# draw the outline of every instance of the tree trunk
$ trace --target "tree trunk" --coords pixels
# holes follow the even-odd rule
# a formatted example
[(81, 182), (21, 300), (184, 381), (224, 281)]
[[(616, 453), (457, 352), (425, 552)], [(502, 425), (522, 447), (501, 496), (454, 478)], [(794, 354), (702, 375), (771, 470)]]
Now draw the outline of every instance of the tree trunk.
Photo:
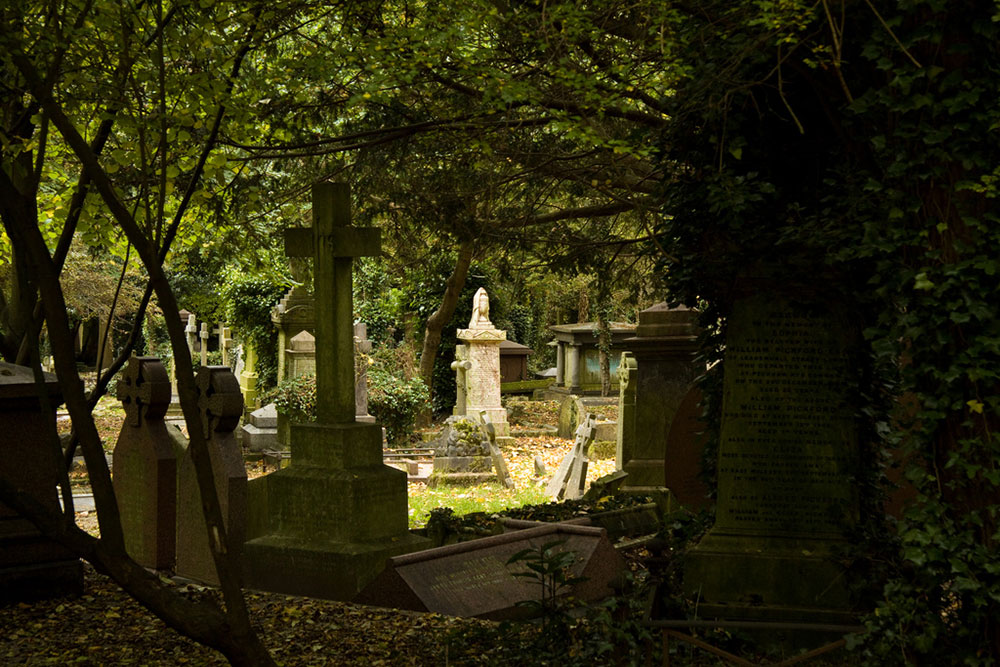
[(597, 308), (598, 324), (598, 340), (599, 360), (601, 383), (601, 397), (611, 396), (610, 354), (611, 342), (611, 334), (610, 325), (607, 319), (607, 311), (602, 304)]
[[(419, 366), (420, 376), (432, 393), (433, 370), (444, 327), (453, 316), (466, 281), (473, 253), (473, 239), (464, 239), (461, 243), (454, 269), (446, 284), (446, 288), (441, 304), (428, 318), (425, 324), (425, 331)], [(430, 423), (430, 408), (420, 420), (424, 423)]]

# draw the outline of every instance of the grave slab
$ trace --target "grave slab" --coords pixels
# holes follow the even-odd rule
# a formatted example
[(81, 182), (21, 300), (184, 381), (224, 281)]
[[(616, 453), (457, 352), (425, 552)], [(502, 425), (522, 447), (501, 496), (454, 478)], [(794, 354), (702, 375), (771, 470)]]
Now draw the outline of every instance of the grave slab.
[(609, 541), (604, 529), (564, 524), (550, 524), (390, 558), (384, 571), (356, 597), (357, 603), (466, 617), (476, 617), (494, 620), (525, 617), (525, 610), (517, 603), (539, 598), (539, 582), (513, 575), (526, 569), (523, 564), (506, 565), (511, 556), (527, 548), (535, 549), (553, 542), (564, 542), (558, 549), (577, 553), (577, 560), (569, 573), (587, 579), (574, 586), (570, 594), (582, 601), (596, 600), (613, 594), (609, 584), (623, 567), (622, 560)]

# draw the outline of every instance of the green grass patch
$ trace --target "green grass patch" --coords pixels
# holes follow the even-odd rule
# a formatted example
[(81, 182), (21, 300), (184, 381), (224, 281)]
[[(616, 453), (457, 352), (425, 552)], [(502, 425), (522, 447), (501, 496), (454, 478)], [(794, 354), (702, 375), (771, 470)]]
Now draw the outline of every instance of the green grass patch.
[(505, 489), (497, 482), (471, 486), (444, 486), (433, 488), (425, 488), (415, 492), (412, 487), (409, 494), (409, 524), (411, 529), (425, 526), (431, 510), (442, 507), (451, 508), (457, 516), (477, 512), (492, 513), (521, 506), (548, 502), (544, 487), (525, 486), (512, 490)]

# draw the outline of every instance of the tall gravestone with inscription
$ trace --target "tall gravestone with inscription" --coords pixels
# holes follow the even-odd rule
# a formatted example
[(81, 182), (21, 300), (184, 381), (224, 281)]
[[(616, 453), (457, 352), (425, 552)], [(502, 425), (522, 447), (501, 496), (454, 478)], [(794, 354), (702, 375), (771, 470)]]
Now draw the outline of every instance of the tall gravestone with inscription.
[(356, 420), (356, 410), (352, 283), (352, 258), (381, 252), (378, 229), (350, 227), (350, 194), (346, 184), (321, 183), (313, 187), (313, 228), (286, 231), (286, 254), (314, 258), (317, 422), (291, 425), (291, 465), (249, 484), (250, 517), (244, 553), (245, 580), (249, 586), (278, 592), (348, 600), (381, 571), (387, 557), (421, 549), (429, 542), (408, 532), (407, 473), (383, 464), (381, 426)]
[(685, 587), (700, 597), (699, 612), (702, 616), (830, 621), (844, 620), (850, 606), (842, 570), (831, 556), (845, 543), (845, 530), (856, 521), (857, 503), (851, 481), (858, 445), (852, 397), (857, 396), (854, 358), (856, 330), (848, 317), (825, 304), (800, 304), (773, 294), (762, 294), (737, 301), (729, 319), (724, 364), (724, 384), (715, 525), (688, 555), (685, 565)]
[(464, 396), (465, 400), (464, 414), (477, 422), (483, 412), (488, 414), (498, 438), (509, 438), (509, 429), (506, 410), (501, 404), (500, 377), (500, 342), (506, 339), (506, 332), (495, 328), (489, 318), (489, 298), (485, 289), (479, 288), (473, 298), (473, 312), (468, 328), (457, 330), (457, 336), (466, 348), (464, 353), (468, 364), (459, 375), (465, 378)]

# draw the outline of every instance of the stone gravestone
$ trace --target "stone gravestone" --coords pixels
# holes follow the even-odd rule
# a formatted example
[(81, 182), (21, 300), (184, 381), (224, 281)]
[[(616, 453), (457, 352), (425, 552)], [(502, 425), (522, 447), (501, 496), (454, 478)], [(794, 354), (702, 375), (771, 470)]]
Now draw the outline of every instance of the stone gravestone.
[(635, 441), (635, 411), (637, 375), (637, 363), (630, 352), (623, 352), (618, 366), (619, 388), (619, 409), (616, 438), (616, 470), (622, 470), (625, 463), (631, 459), (634, 451)]
[[(0, 361), (0, 430), (4, 435), (0, 445), (0, 477), (31, 496), (53, 513), (60, 512), (57, 489), (61, 462), (55, 442), (54, 411), (62, 401), (55, 376), (47, 372), (43, 389), (48, 395), (52, 412), (47, 416), (39, 399), (41, 394), (35, 384), (32, 369)], [(31, 522), (6, 505), (0, 503), (0, 604), (18, 602), (83, 592), (83, 571), (79, 559), (61, 545), (44, 537)]]
[(803, 305), (770, 293), (738, 300), (729, 319), (724, 364), (724, 386), (718, 472), (718, 492), (714, 527), (686, 557), (684, 583), (686, 590), (699, 593), (701, 616), (798, 620), (843, 621), (849, 605), (843, 569), (831, 558), (835, 548), (846, 546), (845, 529), (856, 520), (856, 499), (851, 480), (858, 445), (851, 399), (856, 395), (853, 358), (857, 332), (847, 317), (824, 306)]
[(355, 413), (357, 421), (375, 423), (375, 418), (368, 413), (368, 397), (367, 374), (372, 347), (372, 343), (367, 337), (367, 329), (366, 324), (358, 322), (353, 325), (355, 364)]
[(276, 450), (280, 447), (277, 434), (278, 430), (277, 425), (278, 417), (275, 404), (271, 403), (250, 413), (248, 421), (241, 428), (243, 447), (252, 452), (262, 452), (272, 450)]
[(303, 331), (315, 332), (315, 296), (309, 293), (303, 284), (309, 277), (305, 265), (306, 257), (290, 257), (290, 264), (294, 280), (297, 282), (272, 310), (272, 321), (278, 329), (278, 363), (277, 378), (279, 382), (294, 376), (290, 371), (287, 351), (291, 346), (292, 339)]
[(243, 365), (241, 370), (238, 374), (241, 389), (244, 399), (245, 409), (253, 409), (257, 407), (258, 403), (258, 393), (257, 386), (258, 374), (256, 371), (256, 364), (257, 356), (253, 346), (246, 342), (242, 345), (243, 355)]
[(499, 350), (500, 342), (506, 338), (506, 332), (495, 329), (489, 319), (489, 298), (485, 289), (479, 288), (473, 298), (473, 311), (468, 328), (457, 330), (457, 336), (467, 348), (469, 366), (466, 371), (465, 414), (471, 418), (478, 421), (483, 410), (488, 413), (493, 424), (498, 438), (509, 438), (509, 429), (506, 410), (501, 406), (500, 377), (500, 357)]
[(496, 442), (496, 434), (494, 426), (491, 421), (489, 415), (486, 411), (481, 411), (481, 420), (487, 435), (487, 441), (493, 466), (502, 485), (511, 491), (515, 488), (515, 484), (511, 475), (508, 467)]
[(524, 617), (525, 609), (519, 602), (538, 599), (540, 585), (536, 580), (513, 575), (526, 569), (523, 564), (506, 564), (512, 556), (525, 549), (536, 549), (553, 542), (563, 542), (559, 549), (575, 553), (578, 559), (570, 569), (570, 576), (584, 579), (565, 592), (582, 601), (597, 600), (614, 594), (609, 584), (623, 569), (622, 560), (601, 528), (559, 524), (550, 524), (390, 558), (385, 570), (355, 599), (356, 603), (495, 620)]
[(316, 348), (315, 339), (312, 334), (307, 331), (302, 331), (291, 338), (288, 347), (285, 351), (286, 363), (286, 379), (288, 379), (315, 372), (315, 360)]
[[(243, 545), (246, 532), (247, 495), (247, 475), (241, 451), (233, 432), (243, 412), (243, 402), (238, 382), (230, 369), (225, 366), (206, 366), (199, 369), (195, 379), (198, 390), (201, 425), (207, 440), (214, 478), (225, 527), (232, 545)], [(219, 583), (209, 545), (201, 502), (201, 496), (189, 447), (178, 459), (177, 492), (177, 523), (176, 574), (212, 584)]]
[(666, 485), (674, 499), (687, 507), (701, 509), (710, 506), (709, 488), (702, 479), (702, 457), (706, 439), (706, 426), (700, 419), (702, 412), (702, 391), (696, 386), (692, 386), (682, 400), (673, 419), (666, 443), (666, 453), (664, 461), (664, 477)]
[(173, 568), (175, 556), (176, 484), (176, 459), (187, 443), (179, 429), (163, 421), (171, 396), (170, 382), (162, 363), (156, 357), (133, 357), (123, 372), (117, 387), (117, 397), (122, 403), (126, 415), (113, 454), (113, 482), (121, 516), (127, 553), (139, 564), (156, 569)]
[(200, 326), (199, 336), (200, 340), (199, 347), (200, 359), (200, 363), (203, 367), (207, 365), (208, 346), (209, 332), (207, 323), (203, 321)]
[(252, 537), (245, 545), (245, 580), (250, 587), (285, 593), (337, 599), (350, 599), (383, 568), (386, 558), (425, 547), (429, 542), (408, 532), (407, 473), (383, 464), (382, 429), (377, 424), (358, 422), (355, 417), (352, 258), (381, 253), (378, 229), (350, 227), (350, 194), (346, 184), (321, 183), (313, 187), (313, 228), (286, 230), (286, 254), (314, 258), (317, 422), (291, 425), (291, 465), (259, 479), (249, 488)]
[(546, 489), (546, 494), (554, 500), (568, 500), (577, 499), (583, 496), (588, 465), (587, 450), (594, 439), (595, 427), (595, 419), (592, 413), (577, 430), (573, 447), (560, 463), (555, 474)]
[(681, 401), (703, 368), (696, 360), (698, 330), (696, 312), (683, 307), (669, 308), (664, 302), (641, 312), (635, 337), (625, 340), (637, 363), (636, 372), (634, 442), (632, 454), (622, 467), (629, 474), (623, 489), (637, 491), (648, 491), (665, 487), (663, 476), (666, 440), (673, 420)]

